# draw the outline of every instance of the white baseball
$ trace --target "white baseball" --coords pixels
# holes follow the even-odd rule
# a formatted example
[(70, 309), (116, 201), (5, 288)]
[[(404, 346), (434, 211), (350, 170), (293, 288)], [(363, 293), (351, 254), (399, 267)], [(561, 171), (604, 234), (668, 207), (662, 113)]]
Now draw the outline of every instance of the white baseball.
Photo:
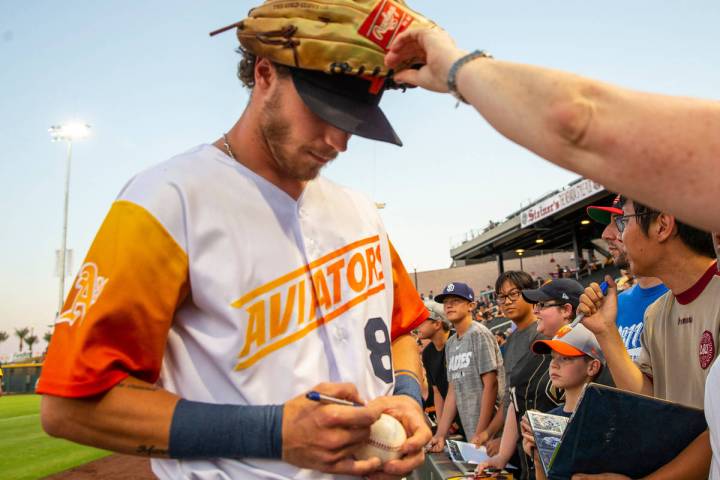
[(385, 414), (381, 414), (380, 418), (371, 426), (371, 432), (368, 441), (356, 451), (355, 457), (360, 460), (364, 460), (373, 457), (378, 457), (383, 463), (400, 457), (400, 448), (406, 440), (407, 436), (404, 428), (400, 421), (389, 415)]

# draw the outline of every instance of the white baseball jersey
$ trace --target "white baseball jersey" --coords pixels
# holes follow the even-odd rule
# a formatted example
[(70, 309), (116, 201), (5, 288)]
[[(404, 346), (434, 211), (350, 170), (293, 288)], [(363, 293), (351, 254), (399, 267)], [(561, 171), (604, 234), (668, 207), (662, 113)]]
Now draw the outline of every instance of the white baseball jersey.
[[(79, 398), (106, 391), (129, 375), (158, 384), (184, 398), (204, 402), (246, 405), (281, 404), (325, 381), (354, 383), (365, 400), (392, 393), (394, 383), (389, 341), (412, 330), (428, 314), (389, 241), (374, 204), (365, 197), (320, 177), (309, 182), (298, 201), (211, 145), (202, 145), (136, 176), (124, 187), (101, 227), (65, 303), (57, 323), (38, 389), (42, 393)], [(228, 478), (331, 478), (281, 462), (249, 458), (204, 460), (152, 460), (153, 471), (161, 478), (223, 479)]]

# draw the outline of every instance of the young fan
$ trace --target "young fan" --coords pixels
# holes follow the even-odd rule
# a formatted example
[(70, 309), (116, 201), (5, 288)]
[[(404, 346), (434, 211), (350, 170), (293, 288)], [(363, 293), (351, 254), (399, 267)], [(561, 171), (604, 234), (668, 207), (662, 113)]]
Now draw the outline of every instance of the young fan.
[[(536, 354), (551, 355), (552, 359), (550, 363), (550, 378), (554, 387), (565, 389), (565, 403), (546, 413), (568, 417), (571, 416), (586, 385), (596, 379), (602, 370), (604, 363), (604, 357), (595, 336), (580, 323), (575, 328), (567, 330), (563, 329), (551, 340), (541, 340), (534, 343), (532, 349)], [(545, 476), (542, 468), (537, 468), (540, 462), (533, 435), (527, 417), (523, 417), (521, 424), (524, 452), (533, 457), (536, 464), (535, 472), (537, 480), (544, 480)]]

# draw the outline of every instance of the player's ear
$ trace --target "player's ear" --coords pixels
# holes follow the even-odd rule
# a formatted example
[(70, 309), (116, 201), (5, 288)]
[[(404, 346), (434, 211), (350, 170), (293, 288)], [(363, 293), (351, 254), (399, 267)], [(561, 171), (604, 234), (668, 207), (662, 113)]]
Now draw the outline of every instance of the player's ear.
[(269, 90), (277, 79), (277, 71), (272, 61), (264, 57), (257, 57), (254, 71), (255, 83), (254, 90), (259, 90), (261, 93)]

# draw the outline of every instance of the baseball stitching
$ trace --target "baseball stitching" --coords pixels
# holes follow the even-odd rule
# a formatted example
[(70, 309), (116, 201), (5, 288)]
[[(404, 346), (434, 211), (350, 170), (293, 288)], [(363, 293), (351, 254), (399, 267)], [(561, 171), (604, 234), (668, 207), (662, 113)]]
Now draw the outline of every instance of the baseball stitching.
[(379, 448), (383, 450), (392, 451), (398, 451), (400, 448), (400, 446), (397, 447), (393, 447), (382, 442), (375, 440), (372, 439), (368, 439), (367, 442), (370, 445)]

